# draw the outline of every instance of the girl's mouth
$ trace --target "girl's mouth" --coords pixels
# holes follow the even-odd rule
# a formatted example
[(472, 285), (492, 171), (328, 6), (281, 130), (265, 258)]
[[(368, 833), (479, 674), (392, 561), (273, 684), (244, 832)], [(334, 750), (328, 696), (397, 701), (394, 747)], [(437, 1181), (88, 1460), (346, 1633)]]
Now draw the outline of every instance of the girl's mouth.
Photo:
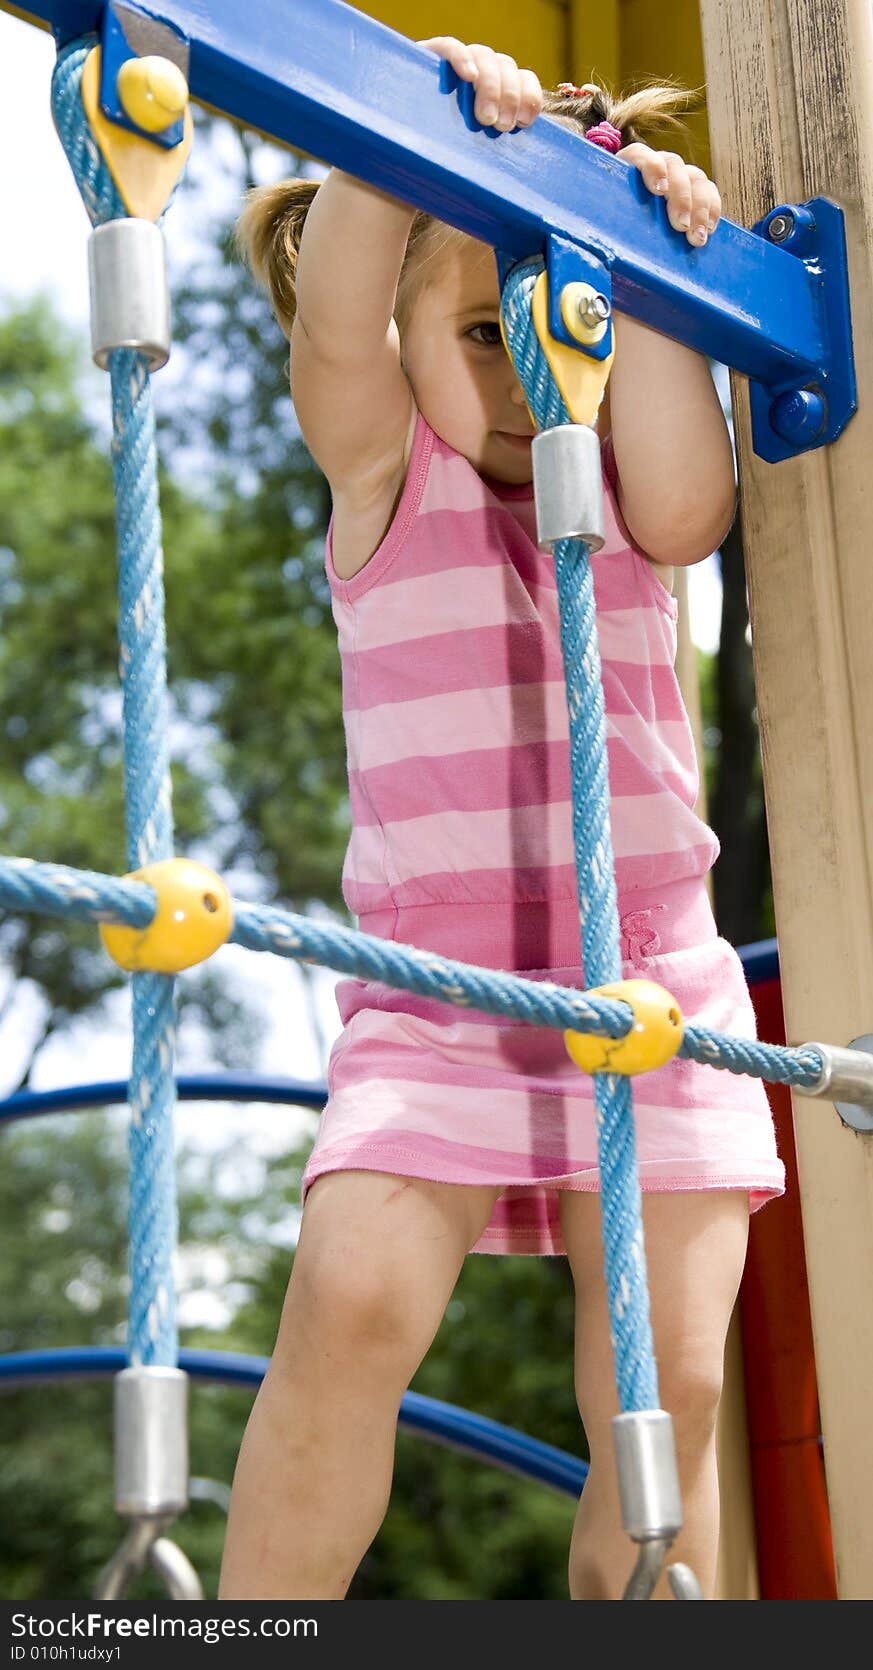
[(524, 435), (520, 435), (509, 432), (501, 431), (497, 431), (499, 438), (517, 450), (528, 450), (534, 438), (532, 434)]

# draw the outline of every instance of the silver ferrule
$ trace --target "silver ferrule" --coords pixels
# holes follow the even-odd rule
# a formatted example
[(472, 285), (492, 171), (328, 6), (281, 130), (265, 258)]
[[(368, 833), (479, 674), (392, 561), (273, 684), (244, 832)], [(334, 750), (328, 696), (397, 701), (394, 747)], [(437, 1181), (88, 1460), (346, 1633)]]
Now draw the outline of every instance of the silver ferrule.
[(564, 424), (536, 434), (532, 444), (532, 457), (538, 541), (541, 548), (549, 549), (561, 540), (572, 538), (584, 540), (592, 553), (599, 551), (605, 542), (604, 513), (600, 445), (596, 432), (586, 425)]
[(133, 217), (108, 221), (90, 234), (88, 250), (91, 315), (91, 345), (93, 358), (100, 368), (107, 370), (111, 351), (120, 348), (134, 349), (146, 355), (149, 371), (159, 370), (169, 359), (171, 343), (170, 310), (164, 239), (160, 228), (149, 220)]
[(179, 1369), (164, 1367), (136, 1367), (121, 1371), (115, 1378), (114, 1438), (115, 1442), (115, 1506), (123, 1516), (174, 1516), (188, 1505), (187, 1375)]
[(833, 1103), (843, 1123), (857, 1132), (873, 1132), (873, 1033), (855, 1038), (846, 1049), (813, 1041), (805, 1046), (819, 1053), (823, 1063), (821, 1077), (810, 1087), (795, 1087), (798, 1094), (825, 1098)]
[(621, 1414), (612, 1421), (623, 1525), (626, 1532), (636, 1542), (665, 1541), (669, 1544), (681, 1528), (683, 1520), (671, 1415), (662, 1409)]

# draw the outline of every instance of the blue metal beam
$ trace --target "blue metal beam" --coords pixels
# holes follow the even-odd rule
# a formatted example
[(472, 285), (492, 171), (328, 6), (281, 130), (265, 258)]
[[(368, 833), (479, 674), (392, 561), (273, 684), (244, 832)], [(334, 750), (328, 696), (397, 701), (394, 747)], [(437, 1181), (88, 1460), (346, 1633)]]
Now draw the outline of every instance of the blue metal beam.
[[(518, 258), (545, 251), (553, 234), (593, 252), (610, 271), (616, 307), (765, 385), (756, 407), (756, 446), (772, 458), (835, 438), (855, 408), (840, 211), (817, 199), (823, 238), (807, 221), (795, 253), (724, 219), (704, 250), (697, 250), (669, 226), (664, 202), (648, 192), (638, 171), (543, 117), (526, 131), (506, 136), (483, 130), (464, 111), (446, 67), (425, 50), (338, 0), (209, 0), (163, 0), (157, 6), (126, 4), (127, 12), (174, 28), (190, 45), (190, 87), (194, 100), (364, 179)], [(99, 28), (104, 8), (98, 0), (25, 0), (31, 16), (50, 25), (59, 41)], [(784, 411), (783, 440), (766, 432), (774, 398), (814, 384), (830, 408), (820, 429), (796, 405)]]

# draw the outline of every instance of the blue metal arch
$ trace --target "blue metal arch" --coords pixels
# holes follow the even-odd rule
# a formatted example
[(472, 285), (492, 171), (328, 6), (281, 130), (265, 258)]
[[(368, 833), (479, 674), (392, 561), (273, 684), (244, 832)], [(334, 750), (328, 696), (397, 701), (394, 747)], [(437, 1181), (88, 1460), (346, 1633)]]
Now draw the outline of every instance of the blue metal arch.
[[(589, 1468), (583, 1460), (490, 1419), (418, 1393), (407, 1392), (401, 1402), (399, 1427), (435, 1442), (578, 1499)], [(0, 1357), (0, 1391), (10, 1391), (57, 1381), (109, 1379), (128, 1366), (126, 1354), (122, 1348), (66, 1348), (10, 1354)], [(200, 1350), (179, 1350), (178, 1366), (194, 1380), (249, 1387), (259, 1386), (270, 1360), (265, 1357)]]

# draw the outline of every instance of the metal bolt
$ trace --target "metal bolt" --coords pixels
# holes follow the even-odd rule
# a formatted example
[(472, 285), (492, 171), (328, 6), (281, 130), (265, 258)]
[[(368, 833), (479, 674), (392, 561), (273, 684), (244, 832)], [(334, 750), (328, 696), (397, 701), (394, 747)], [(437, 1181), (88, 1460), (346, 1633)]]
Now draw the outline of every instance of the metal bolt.
[(827, 407), (821, 393), (814, 389), (805, 389), (784, 392), (776, 397), (770, 408), (769, 421), (775, 433), (795, 447), (802, 448), (819, 436), (827, 420)]
[(767, 230), (769, 239), (777, 244), (785, 242), (791, 235), (794, 229), (795, 221), (793, 214), (784, 212), (774, 216), (769, 223)]
[(607, 297), (600, 292), (592, 296), (581, 298), (577, 301), (577, 312), (582, 323), (587, 327), (592, 328), (607, 321), (611, 315), (611, 306)]

